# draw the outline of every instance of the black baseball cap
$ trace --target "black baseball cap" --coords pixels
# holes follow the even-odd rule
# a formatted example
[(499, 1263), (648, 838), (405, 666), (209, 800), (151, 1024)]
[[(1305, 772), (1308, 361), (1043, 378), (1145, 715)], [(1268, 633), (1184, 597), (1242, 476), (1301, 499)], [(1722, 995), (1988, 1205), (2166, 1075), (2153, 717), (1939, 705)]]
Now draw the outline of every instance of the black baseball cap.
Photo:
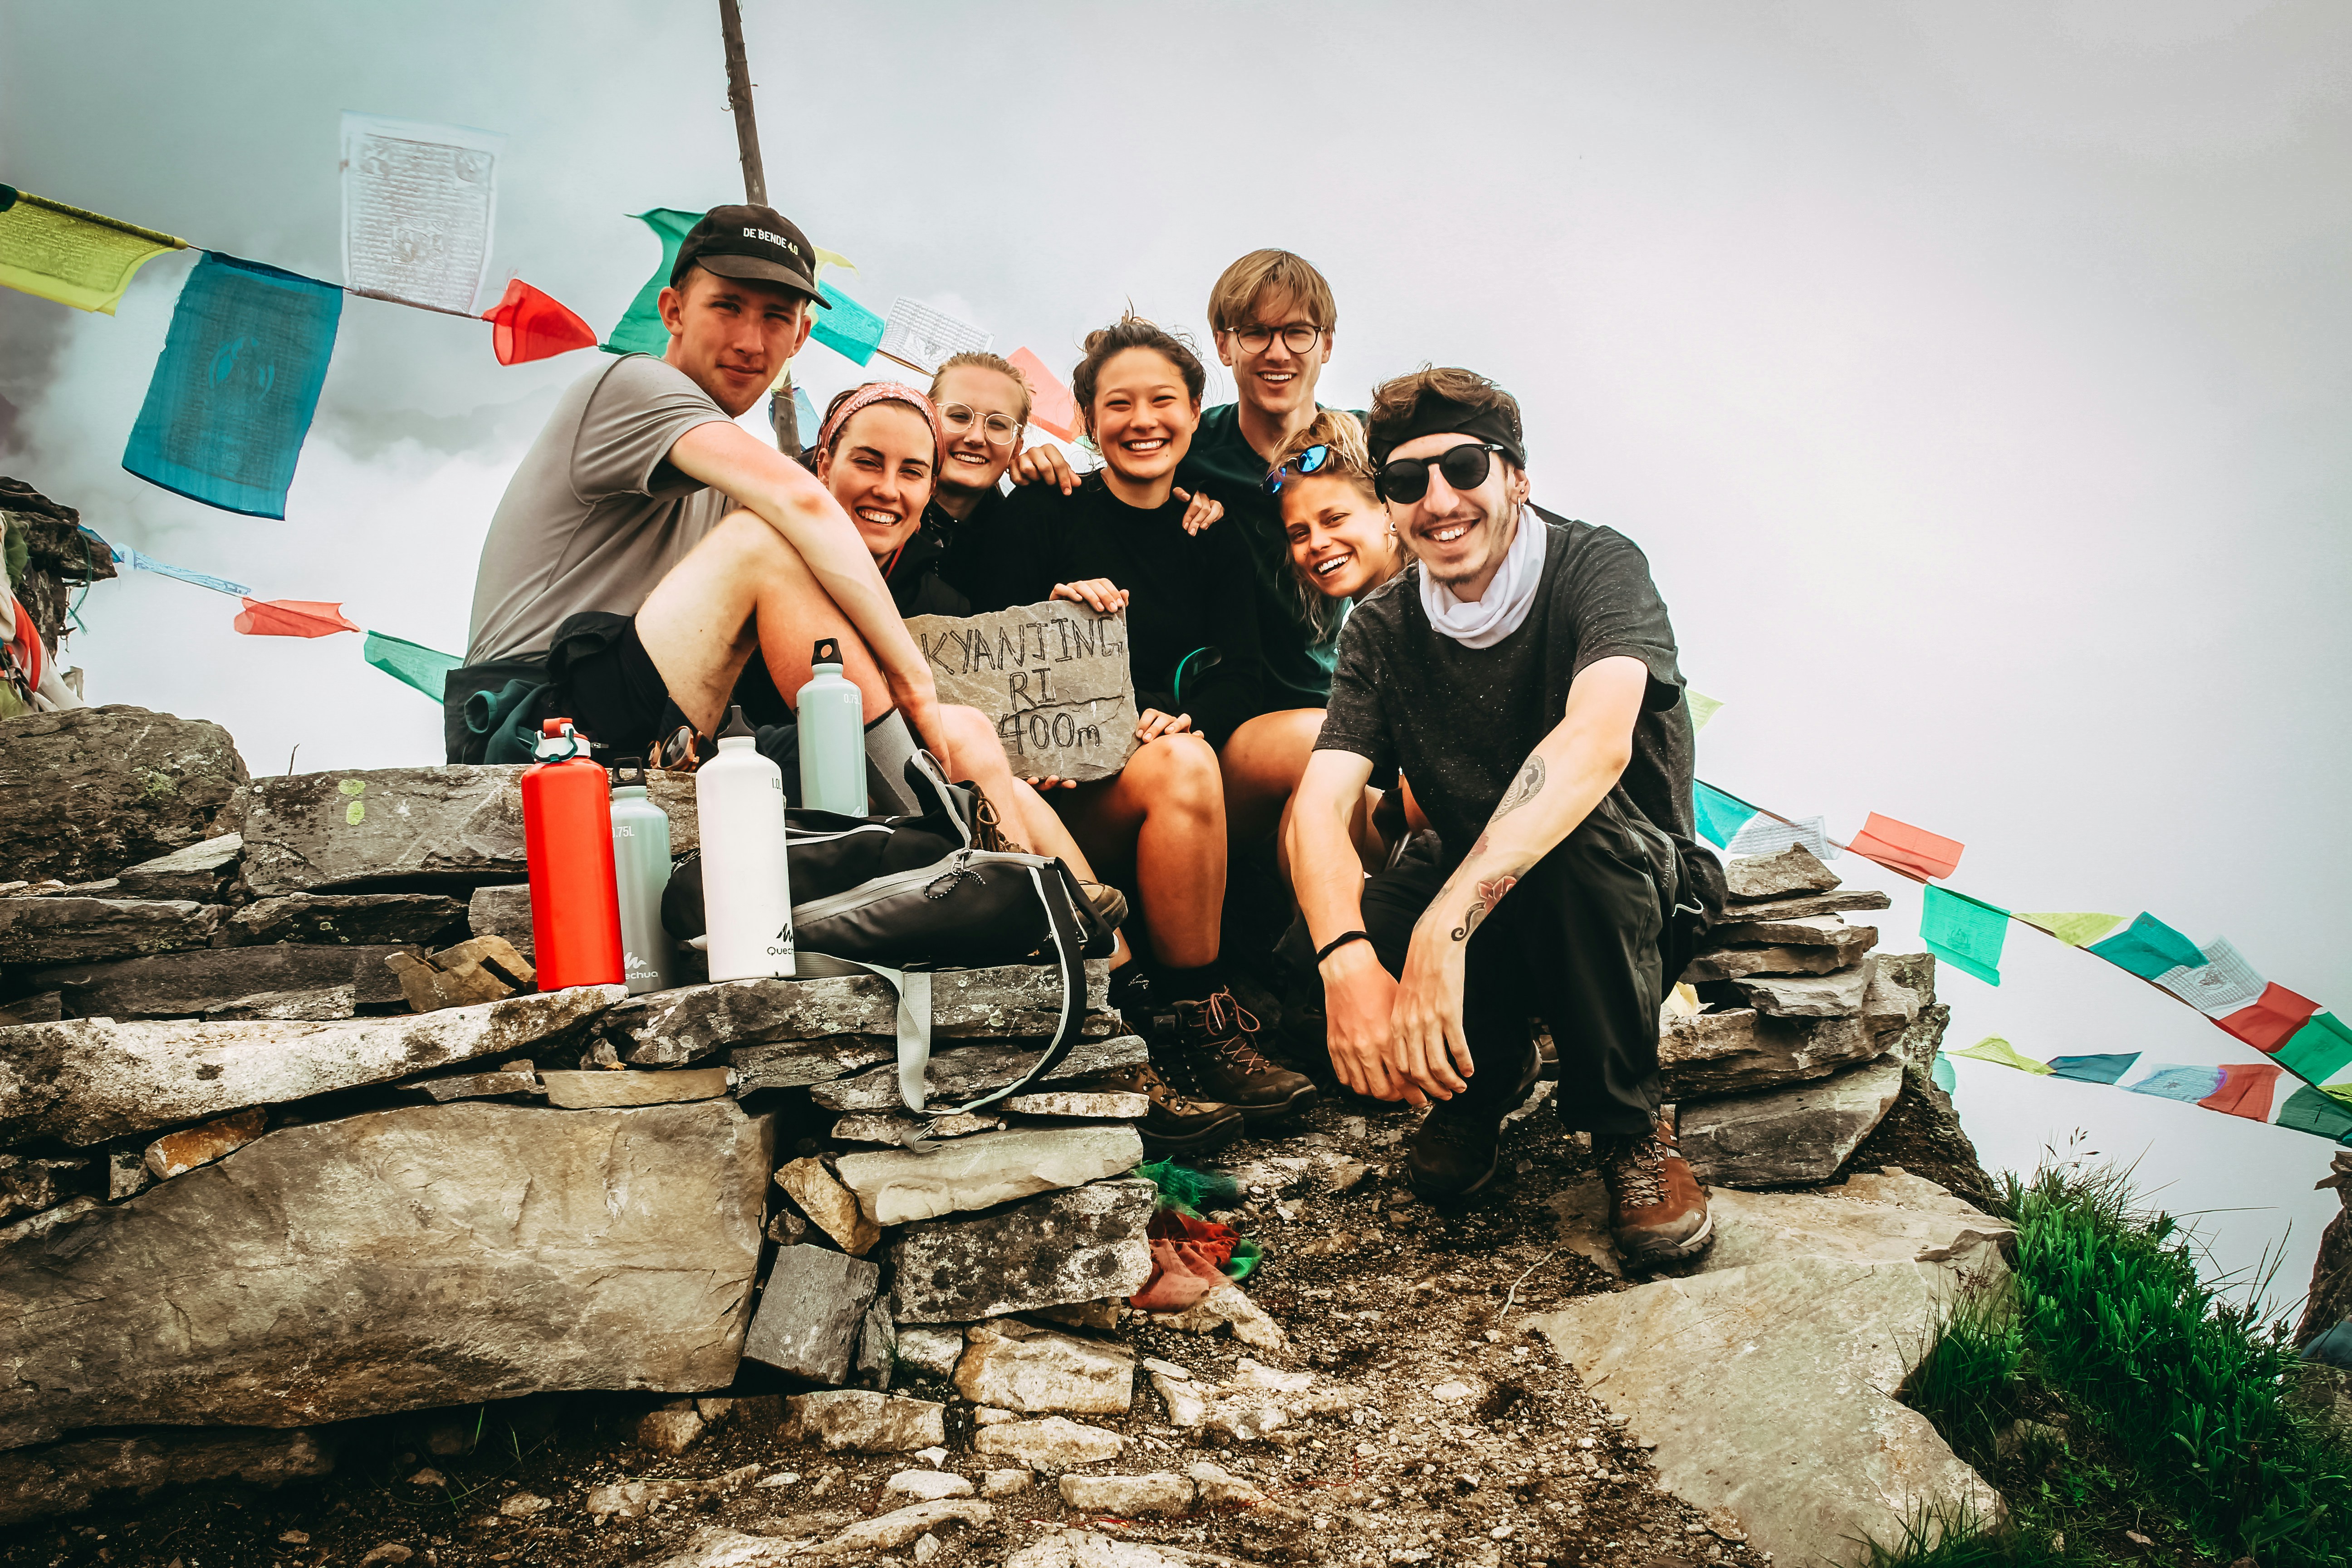
[(722, 277), (776, 284), (802, 292), (824, 306), (814, 278), (815, 250), (801, 229), (773, 209), (765, 205), (740, 205), (710, 208), (682, 242), (670, 278), (670, 287), (677, 288), (690, 268), (698, 266)]

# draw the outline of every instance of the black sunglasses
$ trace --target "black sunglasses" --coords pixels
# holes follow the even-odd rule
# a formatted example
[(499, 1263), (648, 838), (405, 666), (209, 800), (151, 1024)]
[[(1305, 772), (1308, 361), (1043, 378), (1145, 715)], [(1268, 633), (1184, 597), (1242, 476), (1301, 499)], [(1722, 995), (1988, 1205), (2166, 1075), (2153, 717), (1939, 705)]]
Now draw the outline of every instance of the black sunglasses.
[(1375, 491), (1383, 500), (1407, 504), (1418, 502), (1428, 493), (1430, 467), (1436, 466), (1450, 488), (1458, 492), (1475, 489), (1485, 482), (1491, 469), (1491, 455), (1506, 451), (1494, 443), (1464, 443), (1433, 457), (1392, 458), (1375, 473)]
[(1269, 496), (1280, 493), (1286, 474), (1294, 472), (1303, 476), (1318, 472), (1329, 458), (1329, 447), (1326, 445), (1316, 445), (1306, 449), (1297, 458), (1279, 466), (1263, 481)]

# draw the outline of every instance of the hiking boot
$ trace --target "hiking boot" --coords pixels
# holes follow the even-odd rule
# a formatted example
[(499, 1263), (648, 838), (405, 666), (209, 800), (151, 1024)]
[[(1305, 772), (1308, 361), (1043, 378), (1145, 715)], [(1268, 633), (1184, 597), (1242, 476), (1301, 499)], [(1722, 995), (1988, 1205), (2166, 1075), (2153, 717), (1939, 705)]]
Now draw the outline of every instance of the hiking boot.
[(1309, 1108), (1318, 1096), (1311, 1079), (1269, 1061), (1255, 1047), (1259, 1021), (1236, 1002), (1229, 989), (1221, 987), (1204, 1000), (1174, 1003), (1175, 1027), (1164, 1035), (1160, 1059), (1168, 1064), (1172, 1080), (1192, 1095), (1233, 1104), (1254, 1128), (1278, 1121)]
[(1646, 1268), (1695, 1257), (1712, 1241), (1712, 1220), (1705, 1191), (1675, 1147), (1674, 1132), (1663, 1118), (1649, 1136), (1601, 1135), (1594, 1138), (1595, 1152), (1611, 1200), (1610, 1222), (1617, 1249), (1628, 1268)]
[(1139, 1130), (1146, 1152), (1158, 1157), (1174, 1153), (1192, 1154), (1222, 1147), (1239, 1136), (1245, 1126), (1241, 1110), (1229, 1104), (1198, 1100), (1178, 1093), (1149, 1062), (1133, 1068), (1102, 1072), (1055, 1086), (1084, 1091), (1140, 1093), (1150, 1096), (1150, 1109)]
[(1124, 923), (1129, 912), (1129, 905), (1121, 890), (1116, 887), (1106, 883), (1081, 880), (1077, 883), (1082, 894), (1106, 931), (1116, 931)]
[(1486, 1187), (1498, 1167), (1500, 1132), (1506, 1117), (1523, 1100), (1538, 1080), (1542, 1058), (1530, 1049), (1516, 1092), (1490, 1110), (1471, 1108), (1465, 1095), (1433, 1102), (1408, 1147), (1408, 1180), (1415, 1194), (1437, 1205), (1465, 1201)]

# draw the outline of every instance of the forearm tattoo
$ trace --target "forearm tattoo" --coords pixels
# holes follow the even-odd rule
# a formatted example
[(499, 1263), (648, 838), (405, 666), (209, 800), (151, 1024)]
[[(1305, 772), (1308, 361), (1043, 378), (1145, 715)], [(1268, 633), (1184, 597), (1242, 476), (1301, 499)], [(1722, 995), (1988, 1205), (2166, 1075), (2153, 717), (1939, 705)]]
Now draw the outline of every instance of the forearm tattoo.
[[(1465, 942), (1505, 895), (1508, 894), (1526, 868), (1518, 865), (1474, 882), (1474, 896), (1464, 913), (1461, 923), (1451, 931), (1451, 938), (1457, 942)], [(1534, 798), (1542, 790), (1546, 778), (1546, 765), (1541, 756), (1530, 756), (1498, 804), (1471, 853), (1472, 860), (1488, 849), (1494, 823)]]

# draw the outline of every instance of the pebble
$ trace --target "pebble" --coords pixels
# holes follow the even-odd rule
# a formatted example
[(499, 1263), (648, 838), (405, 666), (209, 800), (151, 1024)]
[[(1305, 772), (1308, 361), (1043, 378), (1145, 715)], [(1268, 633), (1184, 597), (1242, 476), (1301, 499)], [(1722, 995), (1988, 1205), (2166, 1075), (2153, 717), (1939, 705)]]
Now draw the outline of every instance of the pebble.
[(942, 1549), (941, 1544), (934, 1534), (927, 1532), (919, 1537), (914, 1543), (912, 1555), (918, 1563), (928, 1563), (935, 1558)]
[(763, 1478), (756, 1483), (757, 1488), (763, 1489), (780, 1488), (796, 1483), (800, 1479), (797, 1474), (788, 1471), (782, 1471)]
[(419, 1470), (409, 1478), (409, 1484), (423, 1487), (440, 1487), (446, 1484), (445, 1476), (436, 1469), (428, 1467)]
[(412, 1549), (401, 1543), (387, 1542), (374, 1547), (360, 1559), (360, 1568), (381, 1563), (399, 1564), (407, 1563), (415, 1554)]
[(498, 1511), (503, 1516), (510, 1518), (524, 1518), (543, 1510), (552, 1505), (548, 1498), (526, 1491), (520, 1491), (501, 1501)]

